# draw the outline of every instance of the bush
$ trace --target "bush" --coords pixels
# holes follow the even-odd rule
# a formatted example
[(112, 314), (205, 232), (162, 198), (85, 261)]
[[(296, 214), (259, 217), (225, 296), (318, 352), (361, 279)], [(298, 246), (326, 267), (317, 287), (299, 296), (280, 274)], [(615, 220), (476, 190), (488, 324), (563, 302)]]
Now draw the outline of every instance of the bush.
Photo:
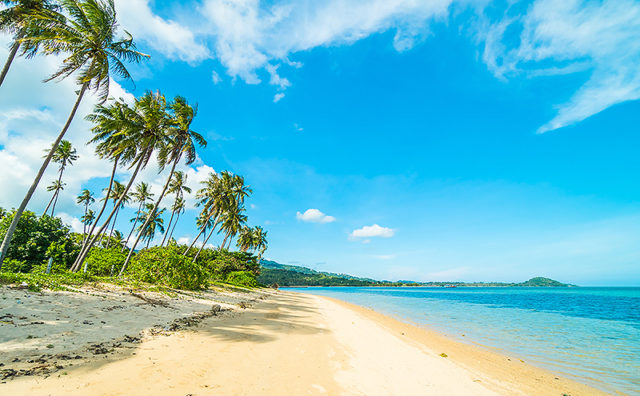
[(111, 247), (109, 248), (93, 247), (87, 256), (86, 260), (87, 268), (87, 273), (96, 276), (110, 276), (117, 275), (121, 268), (129, 251), (122, 252), (120, 247)]
[(259, 274), (259, 267), (256, 262), (256, 257), (249, 253), (239, 252), (229, 252), (225, 250), (221, 251), (216, 251), (215, 254), (210, 254), (210, 258), (204, 265), (213, 275), (217, 279), (224, 281), (226, 280), (229, 274), (233, 272), (244, 271), (251, 273), (254, 278)]
[[(68, 269), (65, 264), (58, 263), (54, 260), (51, 267), (50, 274), (61, 274), (68, 273)], [(43, 263), (32, 267), (31, 273), (36, 274), (45, 274), (47, 269), (48, 263)]]
[(259, 285), (253, 273), (248, 271), (233, 271), (226, 276), (225, 282), (234, 285), (238, 286), (254, 288), (259, 287)]
[[(20, 268), (20, 272), (29, 272), (33, 266), (44, 263), (49, 259), (48, 252), (53, 243), (58, 244), (52, 252), (58, 255), (58, 259), (68, 264), (77, 248), (75, 241), (71, 236), (68, 228), (63, 224), (61, 219), (46, 215), (38, 216), (33, 212), (25, 211), (19, 221), (10, 246), (7, 252), (7, 258), (17, 260), (26, 264)], [(3, 239), (14, 217), (15, 210), (3, 216), (0, 222), (0, 240)]]
[(23, 261), (12, 259), (5, 259), (1, 268), (2, 272), (21, 273), (25, 273), (29, 271), (31, 267), (30, 265)]
[(196, 263), (192, 263), (192, 258), (183, 256), (178, 248), (170, 246), (168, 247), (155, 247), (142, 250), (133, 258), (126, 273), (132, 278), (144, 282), (160, 284), (179, 289), (195, 290), (206, 288), (209, 275), (203, 267)]

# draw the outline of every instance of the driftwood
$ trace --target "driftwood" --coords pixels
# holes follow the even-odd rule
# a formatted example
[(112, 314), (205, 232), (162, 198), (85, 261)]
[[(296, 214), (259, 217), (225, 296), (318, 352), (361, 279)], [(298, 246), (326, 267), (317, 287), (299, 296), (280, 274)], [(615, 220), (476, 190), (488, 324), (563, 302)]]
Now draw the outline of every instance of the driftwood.
[(169, 307), (169, 304), (165, 301), (157, 299), (146, 297), (140, 294), (134, 293), (134, 292), (130, 290), (131, 295), (140, 299), (151, 305), (156, 306)]

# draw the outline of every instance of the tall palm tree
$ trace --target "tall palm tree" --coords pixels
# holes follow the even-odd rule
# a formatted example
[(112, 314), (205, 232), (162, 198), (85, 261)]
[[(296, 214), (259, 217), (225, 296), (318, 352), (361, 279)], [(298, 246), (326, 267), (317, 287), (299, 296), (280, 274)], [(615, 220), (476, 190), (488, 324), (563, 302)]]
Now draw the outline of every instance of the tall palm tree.
[(239, 233), (245, 225), (247, 220), (247, 216), (243, 214), (245, 208), (239, 204), (226, 209), (221, 216), (219, 233), (224, 232), (225, 236), (221, 245), (220, 244), (220, 249), (225, 249), (225, 244), (228, 240), (229, 243), (226, 249), (230, 247), (233, 237)]
[[(173, 178), (172, 178), (167, 191), (167, 194), (175, 194), (176, 197), (172, 206), (172, 210), (170, 220), (168, 226), (162, 241), (161, 246), (163, 246), (171, 230), (171, 227), (175, 213), (176, 213), (176, 209), (184, 210), (184, 193), (190, 193), (192, 192), (191, 188), (186, 185), (187, 181), (187, 176), (184, 172), (180, 171), (176, 171)], [(178, 201), (182, 202), (181, 206), (177, 205)], [(176, 221), (177, 224), (177, 218)]]
[[(72, 165), (79, 157), (76, 150), (68, 140), (62, 140), (52, 156), (52, 161), (59, 164), (59, 174), (57, 184), (63, 187), (62, 178), (63, 173), (67, 166)], [(55, 206), (58, 199), (59, 193), (63, 188), (53, 190), (47, 187), (47, 191), (55, 191), (51, 201), (54, 201), (51, 216), (54, 215)], [(49, 206), (44, 210), (45, 215), (48, 210)]]
[(152, 199), (154, 194), (151, 192), (148, 183), (142, 182), (136, 185), (136, 190), (131, 194), (133, 197), (135, 202), (140, 203), (138, 208), (133, 226), (129, 234), (128, 235), (123, 247), (123, 252), (126, 247), (131, 236), (135, 229), (138, 222), (141, 218), (142, 210), (143, 206), (145, 206), (148, 200)]
[(87, 189), (83, 189), (81, 193), (81, 194), (76, 197), (76, 203), (84, 205), (84, 214), (86, 215), (88, 209), (95, 201), (94, 195), (91, 191)]
[[(121, 160), (129, 163), (129, 168), (135, 168), (125, 189), (125, 194), (129, 191), (139, 172), (142, 168), (146, 167), (156, 150), (162, 150), (166, 144), (167, 137), (166, 132), (172, 124), (166, 112), (166, 98), (159, 92), (147, 92), (141, 98), (136, 98), (133, 108), (125, 107), (126, 121), (118, 126), (119, 132), (104, 135), (105, 142), (113, 142), (108, 152), (115, 157), (120, 155)], [(96, 241), (98, 236), (107, 226), (114, 213), (113, 209), (105, 222), (81, 251), (72, 267), (72, 271), (77, 271), (85, 260), (86, 256)], [(120, 140), (115, 139), (118, 136)]]
[(3, 241), (0, 256), (0, 268), (5, 257), (19, 220), (39, 183), (54, 153), (69, 127), (87, 89), (97, 91), (101, 101), (106, 100), (109, 91), (110, 71), (126, 79), (132, 78), (121, 60), (138, 62), (149, 55), (136, 51), (132, 36), (127, 33), (125, 39), (115, 39), (117, 26), (115, 6), (113, 0), (59, 0), (69, 17), (61, 18), (44, 13), (37, 14), (33, 23), (43, 29), (37, 34), (22, 39), (29, 48), (41, 46), (45, 54), (67, 53), (68, 57), (63, 62), (62, 67), (46, 80), (62, 79), (78, 72), (76, 79), (81, 86), (70, 114), (23, 200), (17, 210)]
[(185, 212), (185, 202), (184, 198), (177, 198), (172, 206), (172, 217), (175, 212), (176, 216), (176, 219), (169, 233), (168, 237), (168, 241), (171, 241), (172, 236), (181, 214)]
[[(196, 145), (202, 147), (206, 147), (206, 140), (198, 133), (191, 129), (191, 125), (197, 113), (197, 107), (190, 106), (184, 98), (177, 96), (169, 106), (172, 112), (170, 121), (171, 125), (166, 137), (167, 137), (165, 144), (160, 149), (158, 155), (158, 161), (161, 171), (167, 163), (171, 163), (171, 170), (162, 190), (154, 206), (153, 212), (156, 212), (164, 196), (173, 177), (174, 172), (177, 165), (184, 156), (187, 166), (196, 160)], [(152, 217), (148, 216), (145, 221), (122, 267), (120, 275), (124, 272), (143, 233), (147, 225), (152, 221)]]
[[(94, 123), (92, 130), (94, 136), (88, 143), (97, 143), (95, 151), (97, 156), (102, 159), (107, 159), (113, 162), (113, 165), (106, 196), (100, 209), (88, 233), (89, 236), (94, 235), (94, 231), (105, 210), (113, 189), (114, 180), (116, 171), (119, 165), (125, 165), (133, 160), (136, 153), (136, 148), (132, 145), (127, 143), (128, 134), (126, 132), (129, 125), (132, 110), (121, 98), (120, 100), (112, 101), (107, 105), (97, 105), (93, 113), (88, 115), (86, 119)], [(90, 238), (87, 238), (83, 243), (81, 250), (74, 263), (71, 270), (77, 270), (76, 265), (83, 252), (86, 250)]]
[(268, 247), (267, 235), (267, 231), (265, 231), (261, 226), (256, 226), (253, 230), (253, 241), (254, 251), (258, 252), (257, 263), (260, 264), (262, 258)]
[(2, 0), (2, 4), (8, 7), (0, 12), (0, 31), (6, 33), (13, 35), (13, 41), (11, 45), (9, 55), (0, 74), (0, 86), (1, 86), (16, 55), (22, 46), (22, 55), (29, 58), (35, 56), (38, 51), (38, 46), (34, 46), (30, 41), (23, 42), (23, 40), (35, 35), (40, 35), (46, 27), (35, 22), (37, 13), (44, 13), (49, 15), (54, 18), (64, 18), (56, 12), (59, 8), (56, 4), (50, 1), (42, 0)]
[(47, 191), (53, 192), (53, 193), (52, 197), (47, 206), (43, 214), (43, 215), (46, 214), (50, 206), (53, 204), (51, 215), (52, 217), (54, 214), (55, 206), (57, 201), (57, 197), (58, 197), (60, 191), (64, 190), (65, 183), (63, 183), (59, 180), (54, 180), (51, 185), (47, 186)]

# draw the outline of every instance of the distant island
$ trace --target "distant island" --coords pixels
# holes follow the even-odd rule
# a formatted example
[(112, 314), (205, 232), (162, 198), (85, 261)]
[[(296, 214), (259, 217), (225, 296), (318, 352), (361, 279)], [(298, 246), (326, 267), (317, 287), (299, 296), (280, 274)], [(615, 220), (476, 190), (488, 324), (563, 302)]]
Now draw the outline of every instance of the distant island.
[(323, 272), (300, 266), (282, 264), (269, 260), (261, 260), (261, 272), (257, 279), (262, 285), (277, 285), (282, 287), (305, 286), (381, 286), (394, 287), (411, 286), (444, 287), (575, 287), (575, 285), (562, 283), (555, 280), (543, 277), (535, 277), (520, 283), (488, 282), (418, 282), (409, 280), (391, 281), (357, 277), (346, 274)]

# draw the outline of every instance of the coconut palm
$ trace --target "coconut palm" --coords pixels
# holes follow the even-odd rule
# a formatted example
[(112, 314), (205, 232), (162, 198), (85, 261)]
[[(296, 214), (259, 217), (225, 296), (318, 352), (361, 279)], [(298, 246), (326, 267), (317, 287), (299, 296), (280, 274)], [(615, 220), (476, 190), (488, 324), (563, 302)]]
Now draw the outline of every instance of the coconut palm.
[(65, 183), (63, 183), (59, 180), (54, 180), (51, 185), (47, 186), (47, 191), (53, 192), (53, 193), (52, 197), (47, 206), (43, 214), (43, 215), (46, 214), (50, 206), (53, 204), (51, 215), (52, 216), (54, 215), (55, 205), (56, 205), (58, 196), (60, 191), (64, 190)]
[(176, 219), (169, 233), (168, 238), (169, 242), (172, 238), (172, 236), (179, 219), (181, 214), (185, 212), (185, 200), (182, 198), (177, 198), (172, 206), (172, 217), (175, 212), (176, 216)]
[[(161, 216), (165, 211), (165, 208), (159, 211), (155, 211), (155, 205), (151, 204), (145, 204), (146, 210), (143, 214), (143, 218), (145, 218), (145, 223), (147, 223), (147, 228), (142, 228), (144, 224), (139, 227), (139, 232), (143, 235), (142, 240), (147, 241), (146, 246), (148, 248), (151, 241), (154, 239), (156, 231), (164, 234), (164, 222)], [(133, 217), (130, 221), (134, 221)]]
[(35, 56), (39, 49), (37, 45), (28, 41), (22, 42), (30, 37), (41, 35), (46, 27), (36, 23), (38, 13), (43, 13), (48, 14), (53, 18), (64, 18), (56, 12), (59, 8), (55, 3), (44, 0), (2, 0), (2, 4), (8, 7), (0, 12), (0, 31), (6, 33), (13, 35), (13, 41), (11, 45), (9, 55), (0, 74), (0, 86), (1, 86), (15, 57), (22, 46), (22, 55), (28, 58)]
[(257, 226), (253, 228), (254, 252), (258, 252), (257, 263), (260, 264), (262, 258), (268, 247), (267, 235), (267, 231), (265, 231), (261, 226)]
[[(79, 158), (76, 150), (68, 140), (62, 140), (52, 156), (52, 161), (59, 164), (59, 174), (57, 182), (59, 186), (63, 186), (62, 177), (64, 170)], [(48, 191), (55, 191), (51, 200), (44, 212), (46, 214), (52, 201), (53, 203), (51, 216), (53, 216), (59, 193), (63, 188), (52, 190), (49, 186)]]
[(243, 252), (254, 249), (254, 230), (248, 226), (244, 226), (239, 233), (236, 243), (238, 248)]
[(95, 213), (93, 210), (89, 209), (87, 210), (86, 210), (84, 215), (81, 217), (81, 221), (83, 225), (83, 243), (85, 242), (87, 233), (87, 227), (91, 225), (95, 219)]
[[(120, 160), (129, 164), (129, 168), (134, 168), (132, 175), (125, 189), (125, 194), (129, 191), (140, 170), (147, 166), (149, 161), (153, 158), (153, 153), (164, 148), (167, 140), (166, 132), (172, 124), (166, 112), (166, 98), (159, 92), (147, 92), (141, 98), (136, 98), (133, 109), (121, 103), (124, 109), (126, 122), (120, 123), (115, 123), (114, 127), (120, 132), (104, 133), (105, 142), (113, 142), (104, 149), (114, 158), (120, 156)], [(93, 236), (81, 251), (72, 268), (75, 272), (79, 269), (91, 248), (96, 242), (97, 236)], [(104, 224), (100, 228), (96, 235), (100, 234), (107, 226), (114, 213), (113, 209)]]
[(124, 184), (114, 181), (114, 185), (112, 197), (115, 212), (111, 229), (107, 243), (107, 247), (109, 247), (111, 238), (113, 236), (114, 228), (116, 224), (118, 215), (120, 210), (130, 201), (130, 195), (125, 190), (126, 188)]
[(0, 256), (0, 268), (5, 257), (19, 220), (39, 183), (60, 142), (66, 133), (87, 90), (93, 90), (97, 92), (102, 103), (108, 96), (111, 72), (126, 79), (132, 78), (121, 60), (138, 62), (149, 55), (136, 51), (132, 36), (127, 33), (125, 39), (116, 39), (117, 24), (115, 7), (113, 0), (59, 0), (69, 18), (59, 18), (57, 13), (53, 16), (47, 13), (37, 13), (33, 22), (40, 30), (34, 35), (22, 38), (21, 41), (29, 48), (41, 47), (44, 54), (55, 54), (64, 53), (68, 55), (58, 70), (45, 81), (65, 78), (77, 72), (76, 80), (81, 86), (70, 114), (23, 200), (17, 210), (3, 241)]
[(142, 210), (143, 206), (145, 206), (148, 200), (152, 199), (154, 194), (151, 192), (148, 183), (142, 182), (136, 185), (136, 190), (131, 194), (136, 202), (139, 203), (138, 209), (136, 213), (136, 217), (132, 229), (128, 235), (123, 247), (123, 252), (126, 247), (131, 236), (135, 229), (138, 222), (141, 218)]
[(88, 211), (89, 206), (91, 206), (95, 201), (94, 195), (91, 191), (87, 189), (83, 189), (81, 193), (81, 194), (76, 197), (76, 203), (84, 205), (84, 212), (85, 216)]
[[(167, 227), (167, 231), (164, 236), (162, 241), (161, 246), (163, 246), (170, 232), (174, 216), (176, 213), (176, 208), (184, 211), (184, 193), (190, 193), (192, 192), (191, 188), (186, 185), (187, 181), (187, 176), (184, 172), (180, 171), (176, 171), (169, 185), (167, 192), (167, 194), (175, 194), (176, 197), (172, 206), (172, 210), (170, 219), (169, 223)], [(178, 201), (181, 201), (181, 205), (177, 205)], [(177, 224), (177, 218), (176, 221)]]
[[(191, 125), (197, 113), (197, 107), (190, 106), (184, 98), (177, 96), (169, 106), (172, 112), (170, 122), (171, 126), (167, 133), (164, 144), (160, 148), (158, 154), (158, 162), (161, 171), (167, 164), (171, 163), (171, 169), (168, 177), (158, 198), (155, 203), (153, 212), (157, 212), (159, 206), (167, 190), (172, 179), (177, 165), (184, 156), (186, 165), (193, 163), (196, 158), (196, 145), (202, 147), (206, 147), (206, 140), (198, 133), (191, 129)], [(133, 244), (133, 245), (123, 264), (120, 275), (124, 272), (143, 233), (148, 223), (153, 220), (152, 216), (148, 216), (145, 221)]]
[(224, 249), (227, 239), (229, 243), (227, 249), (230, 247), (233, 237), (239, 233), (245, 225), (247, 220), (247, 216), (243, 214), (245, 208), (240, 205), (235, 205), (227, 208), (223, 213), (220, 220), (220, 228), (218, 232), (219, 233), (225, 232), (225, 236), (221, 245), (220, 244), (220, 249)]

